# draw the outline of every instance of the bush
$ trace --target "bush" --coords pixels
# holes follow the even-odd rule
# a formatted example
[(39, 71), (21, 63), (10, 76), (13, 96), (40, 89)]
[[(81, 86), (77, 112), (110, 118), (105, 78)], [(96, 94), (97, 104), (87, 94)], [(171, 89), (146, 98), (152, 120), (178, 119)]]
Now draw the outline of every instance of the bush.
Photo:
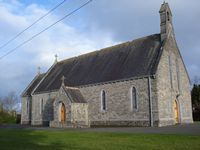
[(200, 85), (196, 84), (194, 84), (191, 92), (192, 100), (193, 115), (194, 122), (195, 121), (200, 121)]
[(193, 117), (194, 121), (200, 121), (200, 106), (196, 108), (193, 110)]
[(9, 113), (8, 112), (0, 111), (0, 124), (15, 124), (16, 122), (16, 117)]

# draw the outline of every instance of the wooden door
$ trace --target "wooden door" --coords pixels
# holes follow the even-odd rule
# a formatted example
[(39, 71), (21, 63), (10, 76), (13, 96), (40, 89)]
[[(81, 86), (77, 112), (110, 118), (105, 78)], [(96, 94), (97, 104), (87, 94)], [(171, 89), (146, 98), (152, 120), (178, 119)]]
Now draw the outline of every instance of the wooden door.
[(65, 113), (66, 113), (64, 104), (62, 104), (61, 107), (61, 114), (60, 112), (61, 116), (61, 122), (65, 122), (65, 115), (66, 117)]
[(175, 122), (178, 123), (179, 121), (179, 111), (178, 104), (176, 100), (174, 100), (174, 114)]

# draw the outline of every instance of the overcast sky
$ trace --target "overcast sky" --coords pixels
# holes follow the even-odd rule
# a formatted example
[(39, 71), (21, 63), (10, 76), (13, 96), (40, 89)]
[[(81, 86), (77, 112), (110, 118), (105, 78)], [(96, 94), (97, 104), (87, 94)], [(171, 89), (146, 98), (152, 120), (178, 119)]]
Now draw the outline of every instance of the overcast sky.
[[(19, 95), (24, 90), (37, 73), (37, 68), (39, 65), (44, 73), (54, 62), (54, 55), (57, 54), (60, 60), (68, 58), (82, 54), (119, 43), (131, 40), (160, 32), (159, 7), (163, 2), (163, 0), (152, 0), (148, 1), (136, 0), (93, 0), (93, 2), (76, 13), (58, 24), (6, 57), (0, 60), (0, 96), (4, 96), (11, 91), (16, 91)], [(191, 79), (195, 76), (200, 76), (200, 8), (200, 0), (168, 0), (173, 14), (173, 23), (178, 44)], [(47, 0), (43, 1), (39, 0), (0, 0), (0, 47), (18, 33), (24, 29), (37, 19), (46, 13), (52, 8), (64, 0)], [(66, 0), (66, 2), (60, 7), (14, 41), (0, 50), (0, 57), (8, 51), (20, 44), (49, 25), (53, 23), (71, 11), (72, 11), (88, 0)]]

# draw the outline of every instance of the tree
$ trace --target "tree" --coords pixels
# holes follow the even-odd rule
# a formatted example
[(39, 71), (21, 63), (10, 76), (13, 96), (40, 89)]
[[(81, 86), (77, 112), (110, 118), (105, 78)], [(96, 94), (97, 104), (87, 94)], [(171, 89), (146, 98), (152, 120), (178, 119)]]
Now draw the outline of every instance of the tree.
[(200, 121), (200, 85), (194, 84), (194, 85), (191, 92), (192, 102), (193, 111), (193, 115), (194, 121)]
[(10, 112), (17, 111), (19, 102), (19, 100), (16, 94), (14, 93), (16, 92), (11, 92), (6, 96), (2, 99), (2, 101), (3, 109), (8, 112)]
[(2, 98), (0, 96), (0, 124), (3, 123), (16, 123), (16, 113), (19, 108), (19, 99), (15, 93), (16, 92), (10, 92), (8, 95)]
[(200, 85), (193, 84), (195, 85), (193, 86), (191, 94), (192, 98), (192, 104), (193, 108), (195, 108), (199, 106), (200, 106)]

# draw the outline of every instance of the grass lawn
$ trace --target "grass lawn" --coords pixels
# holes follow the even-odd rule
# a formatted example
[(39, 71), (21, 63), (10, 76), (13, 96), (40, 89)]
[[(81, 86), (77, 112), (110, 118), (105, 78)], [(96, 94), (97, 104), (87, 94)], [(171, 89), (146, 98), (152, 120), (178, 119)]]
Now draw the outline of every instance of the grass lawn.
[(194, 150), (192, 149), (200, 150), (200, 136), (178, 135), (164, 135), (148, 134), (114, 133), (91, 132), (75, 131), (70, 131), (66, 130), (64, 131), (28, 130), (6, 129), (0, 129), (0, 150), (60, 150), (68, 150), (72, 149), (79, 150), (77, 149), (88, 150), (125, 150), (129, 149), (131, 150), (136, 149), (143, 150), (141, 149), (148, 150), (154, 149), (161, 150), (171, 150), (175, 149), (180, 150)]

